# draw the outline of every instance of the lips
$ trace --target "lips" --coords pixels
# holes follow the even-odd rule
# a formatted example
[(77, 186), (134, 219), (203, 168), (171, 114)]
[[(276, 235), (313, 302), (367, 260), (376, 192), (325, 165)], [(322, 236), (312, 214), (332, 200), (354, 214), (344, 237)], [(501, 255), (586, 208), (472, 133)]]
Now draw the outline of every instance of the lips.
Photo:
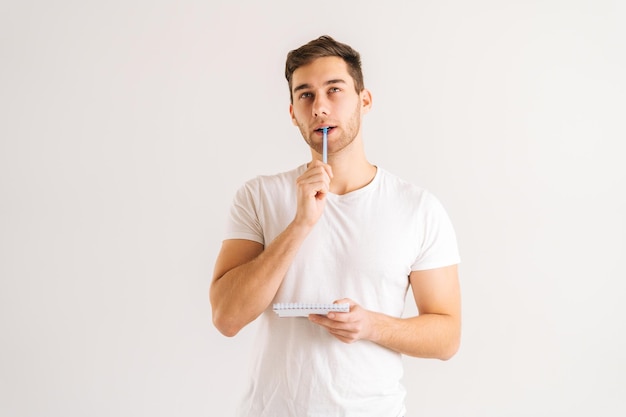
[(337, 126), (332, 126), (326, 125), (328, 126), (322, 126), (314, 130), (315, 132), (319, 133), (323, 133), (324, 128), (327, 128), (328, 133), (329, 133)]

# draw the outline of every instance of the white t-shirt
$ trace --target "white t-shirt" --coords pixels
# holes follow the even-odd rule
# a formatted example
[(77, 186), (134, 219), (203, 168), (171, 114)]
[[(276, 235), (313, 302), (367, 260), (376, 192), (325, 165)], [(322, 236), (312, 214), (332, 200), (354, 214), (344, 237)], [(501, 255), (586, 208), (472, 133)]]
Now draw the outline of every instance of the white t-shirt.
[[(328, 194), (325, 209), (320, 219), (299, 250), (273, 302), (331, 303), (342, 298), (350, 298), (367, 309), (398, 317), (402, 314), (411, 271), (431, 269), (460, 263), (455, 234), (447, 214), (437, 199), (427, 191), (404, 181), (378, 167), (375, 178), (367, 186), (344, 195)], [(403, 415), (405, 390), (400, 382), (403, 372), (400, 354), (368, 341), (346, 344), (329, 335), (324, 329), (303, 318), (279, 318), (270, 307), (259, 317), (260, 325), (254, 349), (252, 378), (239, 412), (240, 417), (372, 417), (397, 417)], [(271, 176), (261, 176), (247, 182), (235, 195), (225, 239), (246, 239), (269, 245), (292, 221), (296, 212), (296, 179), (307, 169), (305, 164), (291, 171)]]

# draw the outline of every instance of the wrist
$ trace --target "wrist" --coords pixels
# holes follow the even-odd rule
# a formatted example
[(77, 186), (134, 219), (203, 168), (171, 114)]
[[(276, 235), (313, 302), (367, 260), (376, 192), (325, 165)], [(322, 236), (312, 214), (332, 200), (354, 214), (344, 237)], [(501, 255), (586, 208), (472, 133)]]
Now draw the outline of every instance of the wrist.
[(371, 311), (367, 311), (368, 319), (369, 324), (368, 329), (367, 339), (375, 343), (380, 344), (385, 327), (385, 315)]
[(285, 230), (286, 231), (294, 236), (304, 238), (309, 234), (314, 227), (315, 223), (310, 224), (312, 223), (299, 219), (297, 216), (287, 227)]

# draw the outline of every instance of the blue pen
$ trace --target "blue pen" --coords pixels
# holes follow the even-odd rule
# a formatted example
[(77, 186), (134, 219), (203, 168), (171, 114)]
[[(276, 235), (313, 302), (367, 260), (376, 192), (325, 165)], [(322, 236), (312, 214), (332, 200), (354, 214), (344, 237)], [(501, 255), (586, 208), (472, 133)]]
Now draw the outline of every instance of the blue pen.
[(327, 137), (328, 127), (324, 127), (323, 130), (323, 147), (322, 158), (324, 163), (327, 163)]

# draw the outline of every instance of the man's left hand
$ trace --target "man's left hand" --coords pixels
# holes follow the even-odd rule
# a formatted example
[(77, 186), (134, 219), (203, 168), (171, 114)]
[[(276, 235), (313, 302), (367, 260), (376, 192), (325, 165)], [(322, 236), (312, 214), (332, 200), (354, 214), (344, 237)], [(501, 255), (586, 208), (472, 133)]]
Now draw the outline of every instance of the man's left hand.
[(310, 315), (309, 320), (327, 329), (329, 333), (344, 343), (352, 343), (358, 340), (372, 340), (374, 330), (373, 325), (373, 313), (363, 308), (352, 300), (347, 298), (335, 301), (333, 303), (349, 303), (350, 307), (350, 311), (345, 313), (339, 312), (331, 312), (326, 315)]

